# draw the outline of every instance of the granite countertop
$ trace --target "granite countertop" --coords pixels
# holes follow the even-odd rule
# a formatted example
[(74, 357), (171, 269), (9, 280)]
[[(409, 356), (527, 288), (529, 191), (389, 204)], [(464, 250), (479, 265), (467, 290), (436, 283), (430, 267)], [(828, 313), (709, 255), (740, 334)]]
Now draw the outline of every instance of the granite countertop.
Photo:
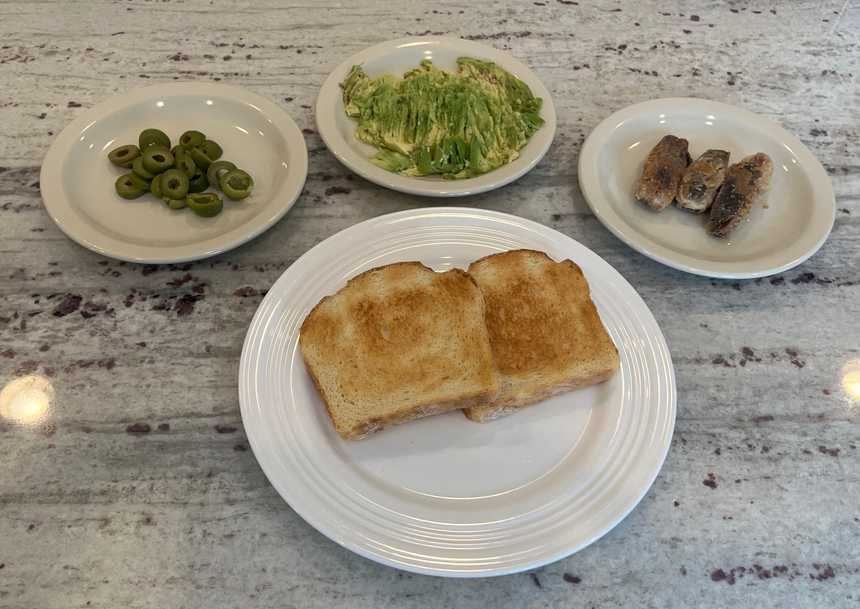
[[(0, 418), (0, 607), (25, 608), (418, 607), (714, 607), (842, 608), (860, 606), (860, 135), (860, 6), (849, 1), (626, 3), (608, 0), (472, 3), (440, 0), (427, 9), (413, 2), (228, 3), (197, 0), (76, 3), (48, 0), (39, 3), (3, 2), (0, 12), (0, 387), (35, 373), (49, 398), (26, 423)], [(365, 218), (429, 203), (363, 182), (335, 161), (315, 132), (312, 105), (326, 73), (352, 53), (386, 39), (426, 33), (460, 36), (506, 49), (531, 66), (552, 92), (558, 113), (558, 134), (547, 156), (531, 173), (512, 185), (461, 203), (518, 214), (548, 225), (591, 247), (630, 280), (651, 308), (666, 335), (676, 367), (678, 394), (677, 430), (664, 468), (642, 503), (614, 530), (586, 550), (533, 572), (482, 580), (447, 580), (403, 573), (358, 557), (319, 534), (293, 513), (268, 483), (248, 447), (240, 419), (236, 378), (242, 339), (262, 295), (288, 265), (315, 243)], [(202, 262), (172, 266), (144, 266), (108, 260), (71, 242), (55, 227), (39, 200), (39, 165), (54, 136), (85, 108), (133, 87), (177, 80), (219, 81), (247, 88), (282, 105), (304, 130), (311, 157), (305, 192), (286, 217), (261, 237), (234, 251)], [(591, 215), (577, 186), (577, 154), (587, 133), (610, 112), (636, 102), (666, 96), (696, 96), (736, 104), (780, 122), (818, 156), (833, 181), (838, 209), (833, 234), (816, 256), (785, 274), (755, 281), (715, 281), (670, 270), (630, 250)]]

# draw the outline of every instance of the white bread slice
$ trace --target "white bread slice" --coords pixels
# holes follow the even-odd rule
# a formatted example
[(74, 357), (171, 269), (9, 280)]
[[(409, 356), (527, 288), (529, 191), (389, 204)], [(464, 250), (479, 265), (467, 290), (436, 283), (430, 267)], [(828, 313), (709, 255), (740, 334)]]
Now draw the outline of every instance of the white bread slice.
[(555, 262), (544, 253), (531, 250), (514, 250), (483, 258), (472, 263), (468, 270), (481, 289), (486, 303), (486, 319), (496, 366), (502, 376), (502, 389), (494, 400), (464, 410), (467, 417), (475, 421), (484, 422), (509, 414), (520, 408), (573, 389), (608, 380), (620, 366), (618, 352), (602, 323), (590, 296), (589, 286), (580, 268), (570, 260)]
[(493, 398), (499, 389), (499, 378), (495, 368), (484, 318), (484, 300), (473, 279), (459, 268), (439, 274), (418, 262), (404, 262), (373, 269), (350, 280), (345, 288), (323, 299), (309, 314), (301, 327), (300, 346), (307, 368), (317, 387), (337, 431), (345, 439), (358, 439), (389, 425), (485, 402)]

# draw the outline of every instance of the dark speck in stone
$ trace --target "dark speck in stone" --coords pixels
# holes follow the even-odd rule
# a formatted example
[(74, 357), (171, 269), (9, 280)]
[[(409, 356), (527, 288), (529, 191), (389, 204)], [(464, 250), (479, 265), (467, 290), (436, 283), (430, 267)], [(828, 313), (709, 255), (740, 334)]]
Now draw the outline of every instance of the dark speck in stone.
[(702, 483), (706, 486), (712, 489), (716, 489), (718, 485), (714, 474), (709, 472), (706, 479), (704, 479)]
[(690, 20), (696, 22), (700, 21), (700, 17), (697, 15), (691, 15), (690, 18)]
[(790, 281), (791, 283), (796, 285), (799, 284), (807, 284), (813, 282), (815, 279), (815, 274), (811, 272), (805, 272)]
[(80, 295), (72, 294), (66, 294), (63, 300), (54, 308), (53, 315), (56, 317), (63, 317), (76, 311), (80, 308), (82, 298)]
[(555, 222), (559, 221), (561, 218), (561, 214), (558, 214), (556, 213), (551, 215), (551, 220)]
[(784, 278), (780, 276), (780, 277), (771, 278), (770, 283), (773, 285), (782, 285), (786, 282)]
[(241, 444), (238, 444), (234, 445), (233, 450), (239, 452), (243, 452), (247, 451), (247, 447), (245, 445)]
[(564, 581), (574, 585), (581, 583), (581, 578), (577, 576), (573, 575), (569, 573), (563, 573), (563, 579)]
[(679, 507), (680, 505), (680, 503), (676, 500), (672, 502), (674, 507)]
[(824, 446), (819, 446), (818, 451), (823, 454), (833, 457), (838, 457), (841, 451), (841, 448), (828, 448)]
[(127, 426), (125, 431), (130, 434), (139, 435), (146, 434), (151, 431), (151, 426), (146, 423), (134, 423)]
[(238, 428), (228, 425), (218, 424), (214, 426), (216, 432), (220, 434), (228, 434), (236, 432)]
[(537, 588), (542, 588), (542, 585), (538, 576), (536, 573), (531, 573), (530, 576), (533, 583)]
[(158, 431), (165, 432), (170, 430), (170, 425), (167, 423), (161, 423), (157, 426)]
[(337, 194), (349, 194), (351, 191), (351, 189), (345, 187), (337, 186), (331, 186), (325, 190), (325, 196), (331, 196)]

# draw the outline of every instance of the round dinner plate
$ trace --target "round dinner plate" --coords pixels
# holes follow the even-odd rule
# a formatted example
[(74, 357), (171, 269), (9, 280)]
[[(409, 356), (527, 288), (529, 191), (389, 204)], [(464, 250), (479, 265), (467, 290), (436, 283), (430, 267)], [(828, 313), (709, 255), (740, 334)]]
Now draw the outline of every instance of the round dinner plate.
[[(680, 270), (711, 277), (744, 279), (766, 276), (787, 270), (805, 261), (819, 249), (831, 231), (835, 215), (835, 198), (830, 181), (822, 165), (799, 140), (774, 122), (748, 111), (722, 103), (692, 98), (666, 98), (632, 105), (608, 117), (595, 128), (583, 145), (579, 162), (579, 183), (586, 200), (597, 217), (609, 230), (632, 248), (659, 262)], [(705, 232), (705, 216), (690, 213), (672, 206), (657, 214), (633, 199), (634, 186), (641, 173), (645, 158), (656, 143), (667, 133), (687, 139), (694, 159), (708, 149), (722, 149), (731, 152), (730, 164), (758, 151), (768, 154), (775, 164), (770, 191), (762, 203), (754, 205), (747, 219), (726, 239), (715, 239)]]
[[(137, 89), (106, 100), (80, 115), (59, 134), (47, 153), (41, 169), (40, 186), (45, 208), (61, 230), (76, 242), (103, 255), (132, 262), (163, 263), (196, 260), (227, 251), (259, 235), (280, 219), (292, 206), (302, 189), (307, 173), (308, 159), (304, 138), (292, 119), (279, 107), (259, 95), (225, 85), (195, 82), (163, 84)], [(187, 209), (173, 211), (149, 193), (130, 202), (119, 197), (114, 190), (115, 179), (130, 170), (117, 167), (108, 162), (107, 153), (121, 144), (137, 144), (139, 132), (151, 126), (165, 131), (175, 144), (183, 131), (191, 129), (201, 131), (224, 147), (223, 158), (250, 172), (256, 184), (250, 197), (241, 201), (224, 200), (224, 210), (213, 218), (200, 218)]]
[[(246, 335), (240, 364), (239, 387), (242, 420), (255, 456), (274, 487), (298, 514), (324, 535), (359, 554), (382, 563), (418, 573), (456, 577), (500, 575), (534, 568), (574, 553), (608, 532), (634, 508), (652, 484), (667, 454), (674, 426), (676, 393), (672, 361), (660, 329), (650, 311), (629, 283), (603, 259), (572, 239), (537, 223), (499, 212), (445, 207), (402, 212), (375, 218), (346, 229), (313, 248), (287, 269), (264, 298)], [(518, 247), (544, 251), (557, 260), (570, 258), (583, 269), (602, 320), (620, 352), (620, 372), (606, 383), (565, 394), (490, 423), (472, 423), (458, 411), (395, 426), (358, 441), (343, 441), (334, 430), (306, 369), (298, 347), (299, 328), (307, 313), (321, 298), (342, 288), (348, 279), (368, 269), (397, 261), (418, 260), (438, 271), (466, 266), (477, 258)]]
[[(316, 120), (318, 131), (326, 145), (339, 161), (369, 181), (394, 190), (410, 194), (438, 197), (454, 197), (486, 192), (514, 181), (532, 169), (542, 158), (549, 148), (556, 130), (556, 116), (550, 93), (531, 69), (508, 54), (492, 47), (465, 40), (445, 37), (414, 37), (390, 41), (371, 47), (352, 56), (337, 67), (323, 83), (316, 102)], [(535, 96), (542, 98), (541, 118), (546, 122), (529, 140), (517, 159), (488, 173), (473, 178), (452, 180), (435, 176), (417, 177), (403, 176), (378, 167), (370, 161), (376, 152), (375, 148), (357, 140), (355, 136), (357, 122), (345, 114), (340, 85), (354, 65), (361, 65), (370, 77), (390, 74), (399, 77), (425, 59), (432, 60), (437, 67), (450, 71), (457, 71), (456, 59), (464, 56), (492, 61), (527, 84)]]

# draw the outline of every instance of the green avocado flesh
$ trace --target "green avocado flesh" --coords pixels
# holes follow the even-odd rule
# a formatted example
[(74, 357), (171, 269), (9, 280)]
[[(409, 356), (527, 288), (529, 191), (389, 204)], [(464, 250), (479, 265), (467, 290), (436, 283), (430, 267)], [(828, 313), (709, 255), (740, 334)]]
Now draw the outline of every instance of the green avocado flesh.
[(545, 123), (540, 116), (542, 99), (534, 96), (526, 84), (491, 62), (462, 57), (457, 60), (458, 70), (452, 73), (438, 69), (428, 60), (421, 61), (420, 66), (405, 73), (402, 80), (390, 75), (370, 78), (360, 66), (354, 66), (341, 84), (346, 114), (359, 122), (355, 137), (379, 150), (371, 162), (387, 170), (409, 176), (439, 175), (451, 179), (469, 178), (491, 171), (516, 159), (528, 140)]

